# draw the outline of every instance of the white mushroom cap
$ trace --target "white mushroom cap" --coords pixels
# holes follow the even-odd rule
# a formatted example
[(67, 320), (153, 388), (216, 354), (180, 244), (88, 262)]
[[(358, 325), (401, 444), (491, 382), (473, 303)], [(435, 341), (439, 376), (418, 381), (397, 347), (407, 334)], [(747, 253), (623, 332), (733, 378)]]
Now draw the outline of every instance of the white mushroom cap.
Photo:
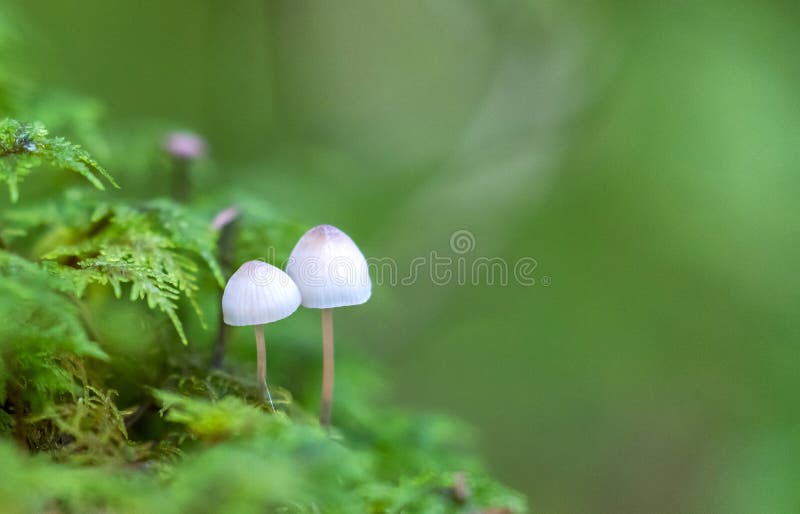
[(236, 326), (258, 325), (273, 322), (291, 315), (300, 306), (301, 296), (296, 285), (288, 275), (278, 268), (262, 261), (255, 260), (244, 263), (229, 279), (223, 294), (222, 301), (223, 319), (226, 324)]
[(350, 237), (337, 228), (330, 225), (321, 225), (313, 228), (303, 235), (291, 253), (286, 270), (298, 286), (302, 295), (302, 305), (311, 308), (330, 308), (362, 304), (371, 297), (371, 284), (366, 259)]

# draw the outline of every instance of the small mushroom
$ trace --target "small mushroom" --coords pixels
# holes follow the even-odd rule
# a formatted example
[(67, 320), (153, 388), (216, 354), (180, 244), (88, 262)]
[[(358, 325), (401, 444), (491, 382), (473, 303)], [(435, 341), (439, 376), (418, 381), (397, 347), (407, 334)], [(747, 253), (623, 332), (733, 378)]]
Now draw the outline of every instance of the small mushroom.
[(177, 201), (186, 202), (190, 199), (191, 189), (191, 175), (190, 170), (192, 162), (206, 156), (206, 141), (198, 135), (190, 132), (175, 131), (166, 135), (163, 144), (163, 148), (172, 158), (172, 167), (170, 181), (171, 196)]
[(165, 137), (163, 145), (165, 150), (174, 157), (185, 159), (195, 159), (203, 157), (206, 153), (206, 143), (204, 139), (198, 135), (190, 132), (180, 131), (175, 131), (170, 133)]
[[(227, 273), (231, 266), (233, 257), (233, 247), (236, 236), (236, 223), (240, 213), (237, 207), (231, 206), (221, 211), (216, 215), (211, 224), (212, 229), (218, 232), (217, 245), (217, 254), (219, 265), (222, 271)], [(229, 331), (229, 327), (225, 324), (222, 310), (220, 309), (218, 314), (219, 322), (217, 336), (212, 354), (211, 365), (212, 369), (218, 369), (222, 368)]]
[(300, 292), (291, 278), (281, 270), (262, 261), (253, 260), (245, 263), (230, 277), (224, 291), (222, 299), (223, 320), (226, 324), (234, 326), (255, 326), (255, 332), (257, 348), (257, 377), (260, 397), (263, 398), (265, 393), (273, 410), (274, 406), (266, 381), (266, 353), (263, 324), (274, 322), (289, 316), (299, 307), (301, 300)]
[(371, 284), (367, 263), (362, 253), (349, 236), (337, 228), (330, 225), (321, 225), (313, 228), (304, 234), (298, 242), (290, 255), (286, 270), (298, 286), (302, 296), (302, 305), (309, 308), (322, 309), (323, 361), (322, 393), (321, 400), (320, 423), (326, 427), (330, 425), (333, 392), (334, 368), (333, 308), (365, 303), (371, 297)]

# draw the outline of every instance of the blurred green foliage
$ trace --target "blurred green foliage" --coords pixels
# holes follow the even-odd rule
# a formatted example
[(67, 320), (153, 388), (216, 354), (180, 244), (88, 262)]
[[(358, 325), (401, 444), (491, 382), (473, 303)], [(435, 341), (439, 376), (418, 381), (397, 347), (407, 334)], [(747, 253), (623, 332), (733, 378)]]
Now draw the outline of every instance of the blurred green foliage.
[[(796, 410), (799, 283), (797, 276), (800, 114), (795, 96), (800, 86), (798, 3), (783, 0), (631, 2), (412, 0), (401, 3), (244, 0), (226, 4), (208, 1), (13, 2), (15, 21), (0, 24), (14, 29), (0, 75), (0, 110), (13, 101), (21, 120), (41, 120), (53, 133), (83, 144), (120, 179), (127, 203), (166, 193), (168, 161), (158, 145), (164, 132), (183, 125), (208, 136), (211, 158), (195, 167), (192, 209), (210, 216), (222, 207), (249, 201), (247, 218), (273, 232), (268, 246), (254, 236), (238, 260), (290, 247), (296, 224), (332, 223), (348, 230), (368, 256), (392, 256), (403, 266), (433, 250), (452, 257), (447, 241), (454, 230), (469, 229), (478, 243), (468, 257), (537, 258), (537, 287), (437, 286), (424, 279), (405, 287), (378, 286), (372, 302), (337, 318), (338, 349), (347, 356), (364, 352), (383, 362), (392, 401), (415, 408), (451, 412), (477, 426), (480, 445), (500, 477), (528, 494), (536, 512), (792, 512), (799, 509), (797, 452), (800, 411)], [(210, 353), (211, 340), (193, 320), (186, 328), (191, 345), (177, 354), (158, 343), (175, 337), (169, 324), (142, 312), (138, 303), (115, 303), (95, 329), (117, 358), (159, 363), (148, 370), (119, 369), (107, 380), (124, 406), (143, 403), (142, 382), (164, 390), (160, 382), (194, 347)], [(317, 357), (318, 318), (302, 311), (268, 333), (272, 381), (288, 388), (299, 405), (316, 403), (316, 374), (305, 367)], [(362, 366), (344, 364), (337, 376), (337, 399), (357, 397), (378, 385), (357, 386)], [(234, 330), (229, 363), (253, 361), (249, 334)], [(38, 84), (58, 91), (57, 109), (11, 71), (25, 68)], [(338, 412), (362, 421), (374, 416), (367, 401), (337, 404)], [(213, 329), (215, 293), (208, 283), (199, 289), (199, 303)], [(32, 179), (24, 184), (22, 205), (55, 183)], [(106, 294), (92, 290), (86, 301), (94, 308), (108, 307)], [(405, 429), (399, 420), (392, 430), (365, 438), (375, 444)], [(131, 341), (117, 326), (137, 327), (142, 340)], [(82, 92), (102, 102), (78, 99), (62, 90)], [(103, 119), (103, 131), (79, 120)], [(74, 187), (67, 174), (52, 177)], [(59, 114), (80, 108), (80, 117)]]

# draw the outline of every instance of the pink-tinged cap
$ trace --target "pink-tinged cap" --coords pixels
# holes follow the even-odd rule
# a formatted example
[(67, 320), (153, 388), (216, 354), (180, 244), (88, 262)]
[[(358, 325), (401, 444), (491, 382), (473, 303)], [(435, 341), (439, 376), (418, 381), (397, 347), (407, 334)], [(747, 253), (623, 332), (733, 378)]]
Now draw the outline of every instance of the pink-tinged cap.
[(221, 211), (216, 215), (211, 224), (213, 229), (217, 230), (221, 229), (232, 222), (238, 217), (239, 213), (238, 209), (234, 207), (230, 207)]
[(336, 227), (329, 225), (321, 225), (313, 228), (304, 234), (293, 249), (286, 267), (287, 274), (294, 280), (302, 295), (302, 305), (309, 308), (330, 308), (363, 304), (371, 297), (371, 283), (367, 262), (360, 250), (349, 236)]
[(168, 134), (165, 139), (164, 143), (164, 147), (167, 152), (176, 157), (191, 159), (199, 158), (205, 156), (206, 152), (206, 142), (202, 137), (190, 132), (181, 132), (177, 131)]

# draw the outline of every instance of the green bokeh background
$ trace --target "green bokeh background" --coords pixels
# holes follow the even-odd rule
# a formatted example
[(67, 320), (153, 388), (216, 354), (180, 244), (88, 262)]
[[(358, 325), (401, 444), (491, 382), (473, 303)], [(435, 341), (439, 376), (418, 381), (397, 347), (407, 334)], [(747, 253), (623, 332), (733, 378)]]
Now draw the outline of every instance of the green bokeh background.
[[(381, 361), (398, 404), (456, 414), (479, 428), (483, 452), (500, 478), (528, 494), (534, 512), (792, 512), (800, 509), (799, 335), (800, 187), (800, 5), (795, 2), (593, 2), (438, 0), (375, 2), (367, 0), (221, 1), (9, 1), (19, 38), (13, 64), (39, 83), (92, 96), (106, 106), (110, 125), (154, 118), (207, 136), (217, 174), (202, 177), (199, 189), (232, 183), (257, 193), (287, 216), (306, 224), (333, 223), (349, 232), (368, 256), (395, 258), (403, 272), (416, 256), (452, 256), (449, 239), (456, 230), (469, 230), (477, 245), (464, 258), (500, 257), (511, 265), (523, 256), (537, 259), (536, 286), (436, 285), (426, 276), (407, 286), (377, 285), (372, 302), (337, 314), (337, 340)], [(128, 178), (126, 189), (155, 195), (149, 177)], [(311, 332), (317, 328), (314, 313), (300, 312)]]

